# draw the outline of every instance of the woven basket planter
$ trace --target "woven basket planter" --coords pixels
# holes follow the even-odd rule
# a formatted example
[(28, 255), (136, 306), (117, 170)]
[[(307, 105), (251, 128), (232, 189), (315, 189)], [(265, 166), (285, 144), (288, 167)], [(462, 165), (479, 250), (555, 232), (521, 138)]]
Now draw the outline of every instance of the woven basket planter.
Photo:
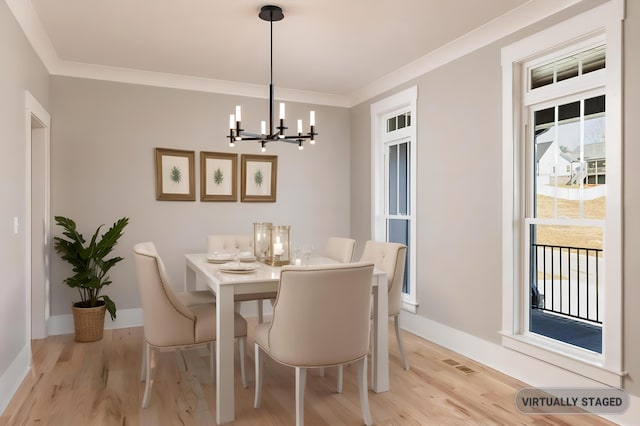
[(93, 342), (103, 339), (104, 322), (106, 307), (103, 301), (99, 301), (97, 307), (90, 307), (88, 308), (76, 306), (81, 304), (81, 302), (74, 303), (72, 307), (74, 323), (75, 339), (78, 342)]

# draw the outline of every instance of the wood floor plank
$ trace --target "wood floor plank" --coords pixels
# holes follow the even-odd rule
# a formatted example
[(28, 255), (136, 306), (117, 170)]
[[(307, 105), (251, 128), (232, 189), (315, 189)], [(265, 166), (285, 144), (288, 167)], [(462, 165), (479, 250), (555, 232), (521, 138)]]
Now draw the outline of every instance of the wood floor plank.
[[(32, 342), (33, 366), (0, 419), (0, 426), (29, 425), (77, 426), (94, 425), (215, 425), (215, 385), (210, 378), (208, 349), (198, 349), (179, 352), (156, 352), (152, 362), (153, 385), (149, 407), (145, 409), (139, 408), (145, 386), (139, 379), (142, 350), (143, 328), (106, 330), (102, 341), (89, 343), (75, 343), (72, 335), (56, 336)], [(613, 424), (594, 415), (528, 415), (518, 412), (514, 405), (514, 396), (525, 384), (446, 349), (405, 332), (403, 338), (411, 366), (410, 372), (403, 369), (394, 336), (390, 327), (390, 392), (378, 394), (368, 391), (372, 415), (375, 425), (513, 425), (602, 426)], [(254, 393), (252, 335), (250, 330), (247, 357), (248, 390), (242, 387), (237, 350), (235, 371), (236, 421), (232, 424), (242, 426), (285, 425), (295, 423), (295, 388), (294, 370), (265, 358), (261, 408), (253, 409)], [(305, 418), (308, 425), (361, 425), (362, 421), (355, 366), (344, 368), (344, 389), (342, 394), (336, 394), (337, 369), (326, 369), (324, 377), (314, 373), (308, 374), (305, 398)], [(249, 330), (256, 322), (249, 319)]]

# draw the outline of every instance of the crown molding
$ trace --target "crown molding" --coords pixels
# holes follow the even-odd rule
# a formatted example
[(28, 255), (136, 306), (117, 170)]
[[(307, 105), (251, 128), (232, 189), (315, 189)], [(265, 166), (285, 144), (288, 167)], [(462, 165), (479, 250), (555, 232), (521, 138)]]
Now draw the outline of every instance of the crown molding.
[[(100, 65), (66, 61), (58, 61), (57, 65), (50, 73), (54, 75), (100, 80), (185, 90), (269, 99), (268, 86), (182, 75)], [(323, 93), (290, 89), (278, 87), (276, 96), (278, 100), (341, 107), (350, 107), (348, 100), (345, 96)]]
[(26, 37), (49, 73), (51, 74), (56, 68), (59, 62), (58, 55), (36, 12), (32, 5), (31, 1), (23, 0), (5, 0), (6, 3), (20, 27), (21, 27)]
[[(349, 108), (403, 84), (532, 24), (585, 0), (529, 0), (527, 3), (491, 21), (479, 28), (406, 65), (365, 86), (346, 95), (333, 94), (282, 88), (278, 88), (278, 99), (288, 101)], [(38, 16), (29, 0), (5, 0), (11, 11), (37, 54), (50, 74), (56, 75), (188, 90), (268, 99), (268, 91), (265, 86), (238, 82), (98, 65), (66, 61), (60, 59)]]
[(396, 70), (365, 86), (352, 92), (348, 96), (350, 105), (355, 106), (378, 95), (403, 84), (498, 40), (530, 25), (583, 1), (584, 0), (529, 0), (527, 3), (500, 16), (480, 27)]
[[(30, 0), (5, 0), (5, 1), (35, 52), (51, 75), (74, 77), (179, 89), (269, 99), (268, 86), (213, 79), (108, 66), (67, 61), (60, 59), (35, 10)], [(348, 98), (342, 95), (283, 88), (278, 87), (277, 92), (277, 100), (341, 107), (350, 107)]]

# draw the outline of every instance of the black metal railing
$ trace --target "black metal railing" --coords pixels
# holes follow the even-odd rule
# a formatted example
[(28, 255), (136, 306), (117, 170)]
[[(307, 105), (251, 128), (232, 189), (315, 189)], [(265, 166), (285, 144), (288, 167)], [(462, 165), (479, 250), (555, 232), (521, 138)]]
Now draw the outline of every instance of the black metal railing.
[(600, 312), (599, 299), (600, 273), (602, 273), (603, 249), (573, 247), (539, 244), (531, 244), (531, 266), (530, 270), (531, 294), (531, 308), (537, 309), (587, 321), (594, 323), (602, 324)]

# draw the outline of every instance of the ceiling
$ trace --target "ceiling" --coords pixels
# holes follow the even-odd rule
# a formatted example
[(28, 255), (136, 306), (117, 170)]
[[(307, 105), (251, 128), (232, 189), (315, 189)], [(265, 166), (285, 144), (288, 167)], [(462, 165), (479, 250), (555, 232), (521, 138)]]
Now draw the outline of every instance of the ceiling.
[[(269, 0), (30, 0), (35, 23), (50, 50), (49, 55), (64, 65), (90, 64), (123, 70), (136, 70), (202, 79), (264, 86), (269, 84), (269, 23), (258, 18), (259, 9)], [(338, 96), (347, 97), (443, 47), (463, 38), (469, 39), (489, 26), (523, 11), (534, 3), (552, 3), (548, 0), (279, 0), (275, 3), (283, 8), (285, 20), (273, 23), (273, 80), (275, 87)], [(5, 0), (14, 10), (19, 0)], [(577, 0), (554, 1), (565, 6)], [(25, 24), (18, 19), (26, 33)]]

